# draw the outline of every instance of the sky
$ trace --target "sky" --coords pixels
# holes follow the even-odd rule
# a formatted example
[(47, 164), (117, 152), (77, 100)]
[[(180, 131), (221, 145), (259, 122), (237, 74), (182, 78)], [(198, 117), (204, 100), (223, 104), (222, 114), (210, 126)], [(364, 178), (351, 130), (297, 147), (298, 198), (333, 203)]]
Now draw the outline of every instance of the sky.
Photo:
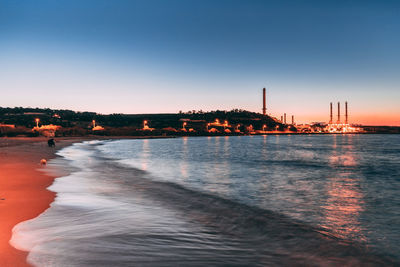
[(349, 103), (350, 122), (371, 125), (400, 125), (400, 1), (338, 0), (331, 1), (293, 0), (260, 1), (252, 0), (50, 0), (0, 0), (0, 107), (44, 107), (103, 113), (172, 113), (193, 110), (229, 110), (235, 108), (262, 112), (262, 88), (267, 87), (267, 113), (278, 118), (284, 113), (295, 116), (296, 122), (301, 123), (329, 120), (329, 103), (334, 101), (334, 113), (338, 101)]

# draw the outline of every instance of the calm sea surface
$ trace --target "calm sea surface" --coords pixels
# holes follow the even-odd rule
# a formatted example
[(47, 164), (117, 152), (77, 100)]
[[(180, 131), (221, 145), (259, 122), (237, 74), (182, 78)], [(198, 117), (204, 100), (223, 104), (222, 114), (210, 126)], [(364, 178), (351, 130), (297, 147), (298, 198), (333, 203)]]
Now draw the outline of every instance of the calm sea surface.
[(322, 266), (363, 266), (400, 265), (400, 135), (289, 135), (285, 136), (199, 137), (189, 138), (103, 141), (95, 141), (76, 144), (60, 151), (61, 158), (52, 161), (49, 167), (69, 169), (70, 175), (56, 179), (50, 190), (57, 192), (57, 197), (48, 210), (38, 217), (15, 227), (11, 243), (18, 248), (29, 250), (29, 262), (37, 266), (268, 266), (295, 265)]

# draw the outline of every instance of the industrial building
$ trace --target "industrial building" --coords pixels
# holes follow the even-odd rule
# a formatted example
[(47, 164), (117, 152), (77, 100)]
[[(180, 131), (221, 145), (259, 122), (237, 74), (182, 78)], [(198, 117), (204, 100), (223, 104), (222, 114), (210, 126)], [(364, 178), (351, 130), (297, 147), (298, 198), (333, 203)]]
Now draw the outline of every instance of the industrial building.
[(325, 131), (331, 133), (351, 133), (358, 132), (362, 131), (359, 128), (351, 126), (349, 123), (348, 108), (348, 103), (346, 100), (345, 105), (345, 110), (344, 121), (342, 121), (341, 115), (340, 102), (337, 103), (337, 118), (336, 122), (334, 122), (333, 115), (333, 104), (331, 101), (330, 106), (330, 117), (328, 125), (325, 127)]

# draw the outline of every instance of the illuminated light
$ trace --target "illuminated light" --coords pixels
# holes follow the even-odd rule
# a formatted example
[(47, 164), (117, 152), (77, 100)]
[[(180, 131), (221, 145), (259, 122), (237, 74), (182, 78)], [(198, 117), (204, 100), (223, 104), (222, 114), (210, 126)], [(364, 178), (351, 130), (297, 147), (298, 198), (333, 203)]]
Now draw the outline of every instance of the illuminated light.
[(35, 119), (36, 125), (36, 127), (39, 128), (38, 124), (39, 124), (40, 119), (38, 118)]
[(40, 128), (39, 126), (39, 130), (54, 130), (54, 131), (59, 129), (62, 127), (60, 126), (51, 124), (49, 125), (42, 125)]
[(181, 130), (186, 132), (188, 130), (184, 127), (188, 124), (185, 122), (183, 122), (182, 127), (182, 129)]
[(238, 124), (237, 124), (235, 128), (235, 132), (240, 133), (240, 129), (238, 128), (242, 125)]
[(155, 128), (150, 128), (148, 125), (148, 121), (146, 120), (144, 120), (143, 123), (143, 130), (144, 130), (148, 131), (146, 130), (153, 131), (154, 129)]
[(15, 125), (9, 124), (1, 124), (0, 122), (0, 127), (9, 128), (15, 128)]
[(92, 121), (93, 128), (97, 127), (96, 126), (96, 122), (97, 121), (93, 120)]
[(183, 122), (182, 127), (182, 131), (187, 131), (185, 127), (187, 124), (187, 122)]
[(143, 122), (143, 130), (148, 130), (149, 128), (147, 124), (148, 122), (149, 121), (145, 120)]
[(42, 135), (48, 137), (54, 137), (56, 131), (62, 128), (61, 126), (51, 124), (49, 125), (43, 125), (40, 127), (35, 127), (31, 130), (39, 132)]
[(98, 125), (98, 126), (93, 127), (92, 131), (101, 131), (105, 129), (103, 127)]
[(225, 131), (225, 127), (229, 127), (228, 121), (226, 120), (225, 119), (223, 126)]

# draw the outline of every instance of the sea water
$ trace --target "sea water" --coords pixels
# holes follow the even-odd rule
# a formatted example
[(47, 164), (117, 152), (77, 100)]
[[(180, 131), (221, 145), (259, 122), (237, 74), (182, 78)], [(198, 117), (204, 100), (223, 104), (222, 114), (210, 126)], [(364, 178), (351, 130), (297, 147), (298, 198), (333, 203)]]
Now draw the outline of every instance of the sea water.
[(318, 266), (345, 265), (364, 266), (398, 265), (400, 261), (400, 143), (400, 135), (274, 135), (266, 136), (197, 137), (187, 138), (93, 141), (75, 144), (58, 152), (61, 157), (52, 161), (49, 166), (68, 169), (71, 174), (57, 179), (48, 189), (58, 194), (49, 209), (35, 219), (21, 223), (15, 227), (11, 242), (15, 247), (29, 251), (28, 261), (35, 266), (266, 266), (299, 265)]

